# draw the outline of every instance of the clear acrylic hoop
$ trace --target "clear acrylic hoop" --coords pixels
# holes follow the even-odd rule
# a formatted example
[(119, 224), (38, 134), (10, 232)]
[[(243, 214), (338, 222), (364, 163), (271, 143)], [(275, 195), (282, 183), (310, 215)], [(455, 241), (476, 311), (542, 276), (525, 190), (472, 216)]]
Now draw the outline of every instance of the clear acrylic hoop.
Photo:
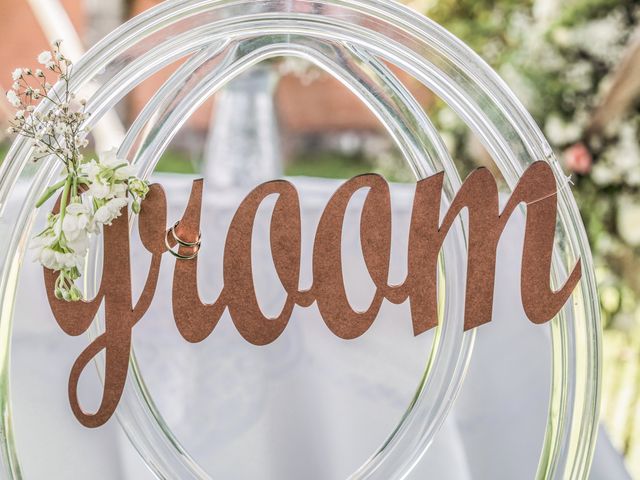
[[(88, 52), (75, 66), (73, 91), (94, 92), (89, 99), (92, 125), (145, 78), (180, 60), (187, 59), (150, 100), (127, 133), (119, 151), (138, 167), (140, 176), (148, 177), (171, 139), (197, 107), (230, 80), (249, 67), (270, 57), (291, 55), (306, 58), (342, 81), (376, 114), (398, 146), (419, 179), (443, 169), (446, 175), (444, 202), (451, 200), (461, 180), (440, 136), (418, 104), (386, 65), (391, 64), (412, 75), (446, 102), (480, 138), (511, 189), (524, 169), (534, 161), (544, 159), (551, 164), (560, 180), (564, 178), (552, 152), (535, 123), (494, 72), (468, 48), (433, 22), (398, 4), (382, 0), (336, 0), (311, 2), (307, 0), (188, 0), (160, 4), (119, 28)], [(598, 418), (600, 352), (599, 313), (589, 247), (571, 192), (563, 188), (558, 194), (559, 218), (554, 260), (554, 281), (560, 284), (577, 258), (582, 258), (583, 277), (571, 301), (552, 323), (553, 362), (551, 403), (537, 478), (586, 478), (591, 461)], [(441, 283), (444, 287), (442, 317), (424, 375), (406, 413), (385, 443), (349, 478), (386, 479), (404, 478), (424, 453), (450, 409), (460, 387), (472, 349), (473, 333), (462, 332), (465, 255), (464, 227), (460, 222), (443, 249)], [(0, 200), (3, 255), (0, 282), (0, 341), (2, 346), (0, 384), (2, 469), (5, 478), (22, 479), (18, 453), (13, 440), (9, 368), (15, 290), (35, 216), (35, 200), (58, 173), (52, 160), (29, 166), (30, 142), (18, 138), (0, 169)], [(117, 418), (136, 449), (159, 478), (210, 478), (178, 443), (153, 405), (134, 358), (125, 394)], [(29, 179), (30, 188), (19, 212), (3, 208), (19, 195), (14, 187), (19, 179)], [(86, 278), (96, 278), (99, 249), (94, 245)], [(88, 295), (95, 285), (87, 284)]]

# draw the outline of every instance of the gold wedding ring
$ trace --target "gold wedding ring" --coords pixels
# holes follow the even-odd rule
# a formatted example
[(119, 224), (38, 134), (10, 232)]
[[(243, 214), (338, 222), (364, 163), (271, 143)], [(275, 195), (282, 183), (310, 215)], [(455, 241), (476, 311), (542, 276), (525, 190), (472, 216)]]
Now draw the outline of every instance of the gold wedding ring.
[[(182, 239), (176, 234), (175, 229), (179, 224), (179, 220), (171, 227), (165, 236), (165, 245), (168, 251), (175, 257), (179, 259), (190, 260), (196, 258), (199, 252), (201, 244), (201, 233), (198, 234), (198, 239), (194, 242), (188, 242)], [(179, 246), (190, 248), (194, 248), (194, 253), (190, 255), (183, 255), (177, 252), (172, 249), (169, 243), (169, 233), (172, 237)]]

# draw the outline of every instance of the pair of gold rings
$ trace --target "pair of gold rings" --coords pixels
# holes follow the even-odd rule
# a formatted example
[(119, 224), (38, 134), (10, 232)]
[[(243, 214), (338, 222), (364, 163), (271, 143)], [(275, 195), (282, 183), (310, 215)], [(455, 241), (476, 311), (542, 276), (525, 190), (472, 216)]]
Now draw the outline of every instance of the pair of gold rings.
[[(165, 236), (165, 244), (168, 251), (175, 257), (179, 259), (188, 260), (196, 258), (199, 252), (201, 245), (201, 233), (198, 234), (198, 239), (194, 242), (188, 242), (182, 239), (176, 234), (175, 229), (179, 224), (179, 220), (170, 228)], [(169, 234), (180, 248), (180, 246), (193, 249), (195, 251), (190, 255), (184, 255), (177, 252), (172, 249), (169, 243)]]

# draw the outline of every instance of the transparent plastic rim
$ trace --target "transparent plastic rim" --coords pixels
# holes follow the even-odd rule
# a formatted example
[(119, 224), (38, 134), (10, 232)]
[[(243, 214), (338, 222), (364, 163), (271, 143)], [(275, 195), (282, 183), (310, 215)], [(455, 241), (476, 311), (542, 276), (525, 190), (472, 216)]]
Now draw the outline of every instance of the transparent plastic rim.
[[(457, 170), (438, 134), (420, 108), (384, 64), (392, 64), (408, 72), (445, 101), (480, 138), (511, 188), (528, 164), (544, 158), (563, 179), (553, 153), (532, 119), (493, 71), (469, 49), (433, 22), (398, 4), (382, 0), (307, 1), (191, 0), (162, 3), (122, 26), (98, 44), (76, 65), (74, 90), (92, 89), (89, 105), (94, 123), (146, 77), (184, 57), (192, 56), (148, 104), (129, 131), (120, 150), (137, 165), (142, 176), (149, 175), (171, 138), (198, 105), (241, 71), (266, 58), (287, 54), (305, 57), (341, 80), (377, 114), (420, 179), (440, 169), (446, 172), (445, 200), (450, 200), (460, 182)], [(559, 284), (577, 258), (582, 258), (584, 276), (571, 301), (552, 323), (553, 360), (552, 389), (546, 433), (537, 478), (586, 478), (591, 461), (598, 418), (600, 353), (599, 315), (590, 251), (571, 191), (561, 189), (558, 197), (559, 218), (553, 276)], [(453, 403), (471, 353), (473, 333), (462, 334), (464, 233), (460, 224), (443, 251), (444, 319), (439, 326), (423, 379), (402, 420), (386, 442), (351, 478), (404, 478), (426, 450)], [(0, 169), (0, 199), (3, 252), (0, 285), (0, 343), (0, 388), (2, 468), (5, 478), (22, 478), (19, 459), (13, 440), (9, 376), (10, 348), (16, 285), (35, 217), (35, 199), (57, 174), (53, 159), (29, 167), (30, 143), (18, 138)], [(128, 386), (117, 418), (138, 451), (159, 478), (210, 478), (177, 443), (157, 412), (133, 360)], [(18, 212), (4, 208), (16, 198), (15, 186), (19, 179), (30, 182), (29, 191)], [(306, 12), (313, 3), (323, 14)]]

